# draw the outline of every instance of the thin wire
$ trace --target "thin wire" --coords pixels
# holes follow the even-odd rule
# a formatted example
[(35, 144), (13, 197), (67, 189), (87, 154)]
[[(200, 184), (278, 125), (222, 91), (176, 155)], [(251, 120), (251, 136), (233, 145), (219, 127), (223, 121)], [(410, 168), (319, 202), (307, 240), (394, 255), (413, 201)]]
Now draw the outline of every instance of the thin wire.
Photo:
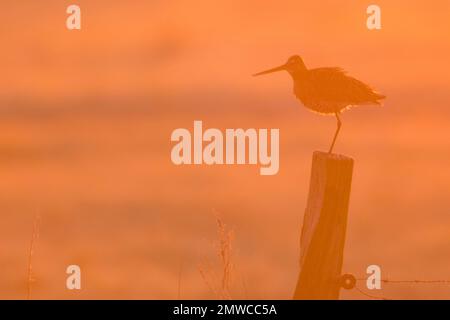
[[(431, 284), (450, 285), (450, 280), (443, 279), (433, 280), (427, 280), (419, 279), (407, 280), (409, 279), (403, 280), (381, 279), (380, 281), (384, 283), (391, 284)], [(372, 299), (385, 300), (392, 300), (394, 299), (389, 299), (385, 297), (372, 295), (362, 290), (357, 286), (355, 284), (354, 289), (357, 291), (361, 294), (367, 297)], [(367, 279), (365, 278), (355, 278), (355, 280), (360, 282), (363, 281), (367, 281)]]
[[(395, 280), (385, 279), (381, 279), (381, 282), (386, 283), (400, 284), (405, 283), (424, 284), (439, 284), (450, 285), (450, 280), (404, 280)], [(362, 278), (357, 278), (356, 281), (365, 281), (368, 279)]]
[(381, 296), (376, 296), (369, 294), (365, 292), (359, 288), (358, 287), (358, 286), (353, 287), (360, 293), (363, 295), (372, 299), (385, 300), (391, 300), (393, 299), (389, 299)]
[[(399, 280), (381, 279), (381, 282), (391, 284), (435, 284), (450, 285), (450, 280), (420, 280), (416, 279), (412, 280)], [(367, 293), (362, 290), (357, 286), (353, 287), (361, 294), (372, 299), (385, 300), (392, 300), (394, 299), (390, 299), (380, 296), (375, 296)], [(354, 280), (359, 281), (365, 281), (368, 279), (362, 278), (357, 278)]]

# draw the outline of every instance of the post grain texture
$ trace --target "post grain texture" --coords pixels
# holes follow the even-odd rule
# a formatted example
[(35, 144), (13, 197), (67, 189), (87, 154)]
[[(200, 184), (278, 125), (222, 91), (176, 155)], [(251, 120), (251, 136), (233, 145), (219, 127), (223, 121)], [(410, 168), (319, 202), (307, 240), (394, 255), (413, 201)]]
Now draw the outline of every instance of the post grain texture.
[(309, 193), (306, 207), (301, 235), (300, 258), (300, 271), (296, 288), (293, 299), (306, 299), (310, 300), (323, 299), (339, 299), (341, 270), (342, 266), (350, 195), (353, 169), (353, 159), (345, 156), (316, 151), (313, 155)]

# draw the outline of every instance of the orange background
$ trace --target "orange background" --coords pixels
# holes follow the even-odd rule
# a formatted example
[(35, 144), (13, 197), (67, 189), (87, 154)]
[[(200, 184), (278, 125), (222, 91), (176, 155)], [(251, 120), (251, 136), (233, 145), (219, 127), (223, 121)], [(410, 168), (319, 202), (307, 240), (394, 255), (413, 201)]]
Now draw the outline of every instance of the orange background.
[[(291, 79), (285, 72), (255, 79), (249, 75), (282, 63), (291, 55), (300, 54), (309, 68), (338, 65), (388, 96), (384, 108), (358, 107), (342, 115), (343, 126), (335, 151), (354, 157), (355, 164), (343, 271), (362, 277), (368, 264), (381, 265), (383, 278), (402, 279), (450, 279), (450, 166), (450, 44), (449, 1), (375, 1), (382, 8), (382, 31), (369, 31), (366, 27), (368, 1), (77, 1), (82, 10), (82, 31), (68, 31), (65, 26), (66, 8), (72, 1), (3, 1), (0, 7), (0, 34), (3, 44), (0, 53), (0, 218), (0, 298), (26, 298), (28, 253), (35, 214), (42, 216), (32, 264), (34, 279), (31, 298), (184, 298), (218, 298), (211, 288), (216, 286), (222, 269), (217, 253), (216, 214), (233, 231), (230, 294), (231, 298), (291, 298), (298, 274), (299, 236), (306, 201), (312, 151), (326, 149), (335, 129), (335, 119), (310, 113), (293, 96)], [(205, 128), (280, 128), (280, 170), (277, 176), (260, 176), (257, 166), (174, 166), (170, 159), (170, 133), (177, 128), (192, 128), (193, 120), (202, 120)], [(442, 285), (385, 285), (382, 291), (370, 293), (391, 298), (450, 298), (450, 288)], [(76, 292), (65, 290), (66, 268), (70, 264), (79, 264), (82, 270), (82, 291)], [(355, 299), (366, 298), (356, 291), (342, 291), (342, 298)]]

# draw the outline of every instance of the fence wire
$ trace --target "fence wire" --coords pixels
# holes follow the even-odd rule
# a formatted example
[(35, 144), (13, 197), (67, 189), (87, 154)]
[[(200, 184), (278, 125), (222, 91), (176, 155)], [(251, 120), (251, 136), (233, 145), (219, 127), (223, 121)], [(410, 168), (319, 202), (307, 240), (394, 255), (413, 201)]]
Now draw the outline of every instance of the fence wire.
[[(433, 284), (446, 285), (450, 285), (450, 280), (442, 279), (436, 280), (432, 280), (414, 279), (410, 280), (406, 279), (407, 280), (385, 279), (384, 279), (379, 280), (383, 283), (391, 284), (395, 285), (396, 284)], [(383, 296), (373, 295), (364, 291), (356, 285), (355, 285), (354, 289), (361, 294), (367, 297), (372, 299), (383, 300), (396, 300), (391, 298), (387, 298)], [(357, 283), (358, 282), (367, 281), (367, 279), (365, 278), (356, 278)]]

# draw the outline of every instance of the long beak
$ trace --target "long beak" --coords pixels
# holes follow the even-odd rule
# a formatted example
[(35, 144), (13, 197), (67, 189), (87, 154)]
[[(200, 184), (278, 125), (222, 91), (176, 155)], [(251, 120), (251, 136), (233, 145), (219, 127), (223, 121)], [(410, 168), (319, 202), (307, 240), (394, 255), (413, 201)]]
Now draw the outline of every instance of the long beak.
[(286, 70), (286, 65), (283, 65), (267, 70), (254, 74), (253, 75), (253, 76), (257, 76), (271, 73), (280, 71), (285, 70)]

